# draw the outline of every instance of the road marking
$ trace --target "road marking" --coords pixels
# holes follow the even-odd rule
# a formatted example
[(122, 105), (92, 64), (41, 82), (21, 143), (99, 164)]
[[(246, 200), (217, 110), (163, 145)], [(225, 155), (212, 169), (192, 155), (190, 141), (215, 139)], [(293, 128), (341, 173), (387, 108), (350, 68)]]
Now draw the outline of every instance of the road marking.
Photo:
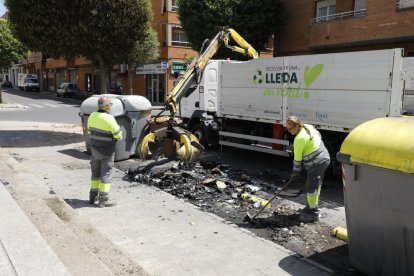
[(43, 104), (50, 107), (55, 107), (53, 108), (58, 107), (59, 107), (59, 105), (51, 104), (44, 103), (46, 104)]
[(30, 107), (40, 108), (44, 108), (44, 106), (43, 105), (35, 104), (29, 104)]

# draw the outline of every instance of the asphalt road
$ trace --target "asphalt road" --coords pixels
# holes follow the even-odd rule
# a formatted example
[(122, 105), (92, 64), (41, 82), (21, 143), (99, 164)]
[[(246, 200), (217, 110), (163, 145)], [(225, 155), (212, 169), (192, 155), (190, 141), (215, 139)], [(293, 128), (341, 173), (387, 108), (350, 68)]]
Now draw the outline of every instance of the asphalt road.
[(26, 92), (15, 89), (2, 89), (2, 101), (9, 104), (17, 104), (25, 106), (21, 109), (12, 109), (8, 110), (6, 109), (0, 110), (0, 121), (17, 121), (36, 122), (57, 123), (81, 125), (81, 121), (78, 114), (80, 105), (82, 101), (70, 98), (60, 98), (51, 92)]

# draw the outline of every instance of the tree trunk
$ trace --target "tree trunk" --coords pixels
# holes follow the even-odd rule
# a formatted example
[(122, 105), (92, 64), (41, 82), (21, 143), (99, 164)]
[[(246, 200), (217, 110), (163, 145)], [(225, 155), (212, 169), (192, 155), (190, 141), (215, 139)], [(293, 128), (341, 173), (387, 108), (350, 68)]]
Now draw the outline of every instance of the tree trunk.
[(133, 67), (133, 65), (132, 64), (128, 64), (128, 87), (129, 95), (133, 95), (132, 80), (132, 71), (131, 71)]
[(102, 59), (99, 62), (100, 69), (101, 89), (101, 94), (108, 94), (110, 93), (109, 84), (109, 72), (108, 67)]

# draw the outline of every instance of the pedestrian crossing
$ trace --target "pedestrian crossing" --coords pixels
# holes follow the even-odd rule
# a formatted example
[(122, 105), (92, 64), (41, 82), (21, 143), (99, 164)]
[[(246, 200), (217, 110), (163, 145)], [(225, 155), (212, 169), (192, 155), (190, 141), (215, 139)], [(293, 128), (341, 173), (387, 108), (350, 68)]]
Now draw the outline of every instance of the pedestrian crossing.
[(38, 109), (49, 108), (54, 108), (71, 107), (77, 107), (77, 105), (63, 104), (59, 104), (41, 103), (37, 104), (33, 103), (32, 103), (24, 105), (28, 108)]

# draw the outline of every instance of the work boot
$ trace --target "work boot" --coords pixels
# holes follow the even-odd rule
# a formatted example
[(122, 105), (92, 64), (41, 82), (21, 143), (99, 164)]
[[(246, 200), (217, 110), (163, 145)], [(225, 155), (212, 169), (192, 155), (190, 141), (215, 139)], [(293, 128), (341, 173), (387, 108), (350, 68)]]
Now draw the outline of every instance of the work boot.
[(97, 192), (90, 192), (89, 197), (89, 204), (98, 204), (99, 197), (99, 193)]
[(102, 196), (101, 194), (99, 197), (99, 201), (98, 206), (101, 208), (107, 207), (111, 207), (117, 205), (117, 202), (113, 200), (110, 200), (108, 195)]
[(319, 209), (312, 209), (308, 207), (308, 209), (305, 207), (299, 216), (299, 221), (305, 223), (314, 223), (318, 221), (319, 219)]
[(310, 209), (308, 205), (307, 204), (304, 208), (298, 209), (297, 213), (298, 212), (300, 214), (304, 213), (308, 213), (311, 212), (311, 207)]

